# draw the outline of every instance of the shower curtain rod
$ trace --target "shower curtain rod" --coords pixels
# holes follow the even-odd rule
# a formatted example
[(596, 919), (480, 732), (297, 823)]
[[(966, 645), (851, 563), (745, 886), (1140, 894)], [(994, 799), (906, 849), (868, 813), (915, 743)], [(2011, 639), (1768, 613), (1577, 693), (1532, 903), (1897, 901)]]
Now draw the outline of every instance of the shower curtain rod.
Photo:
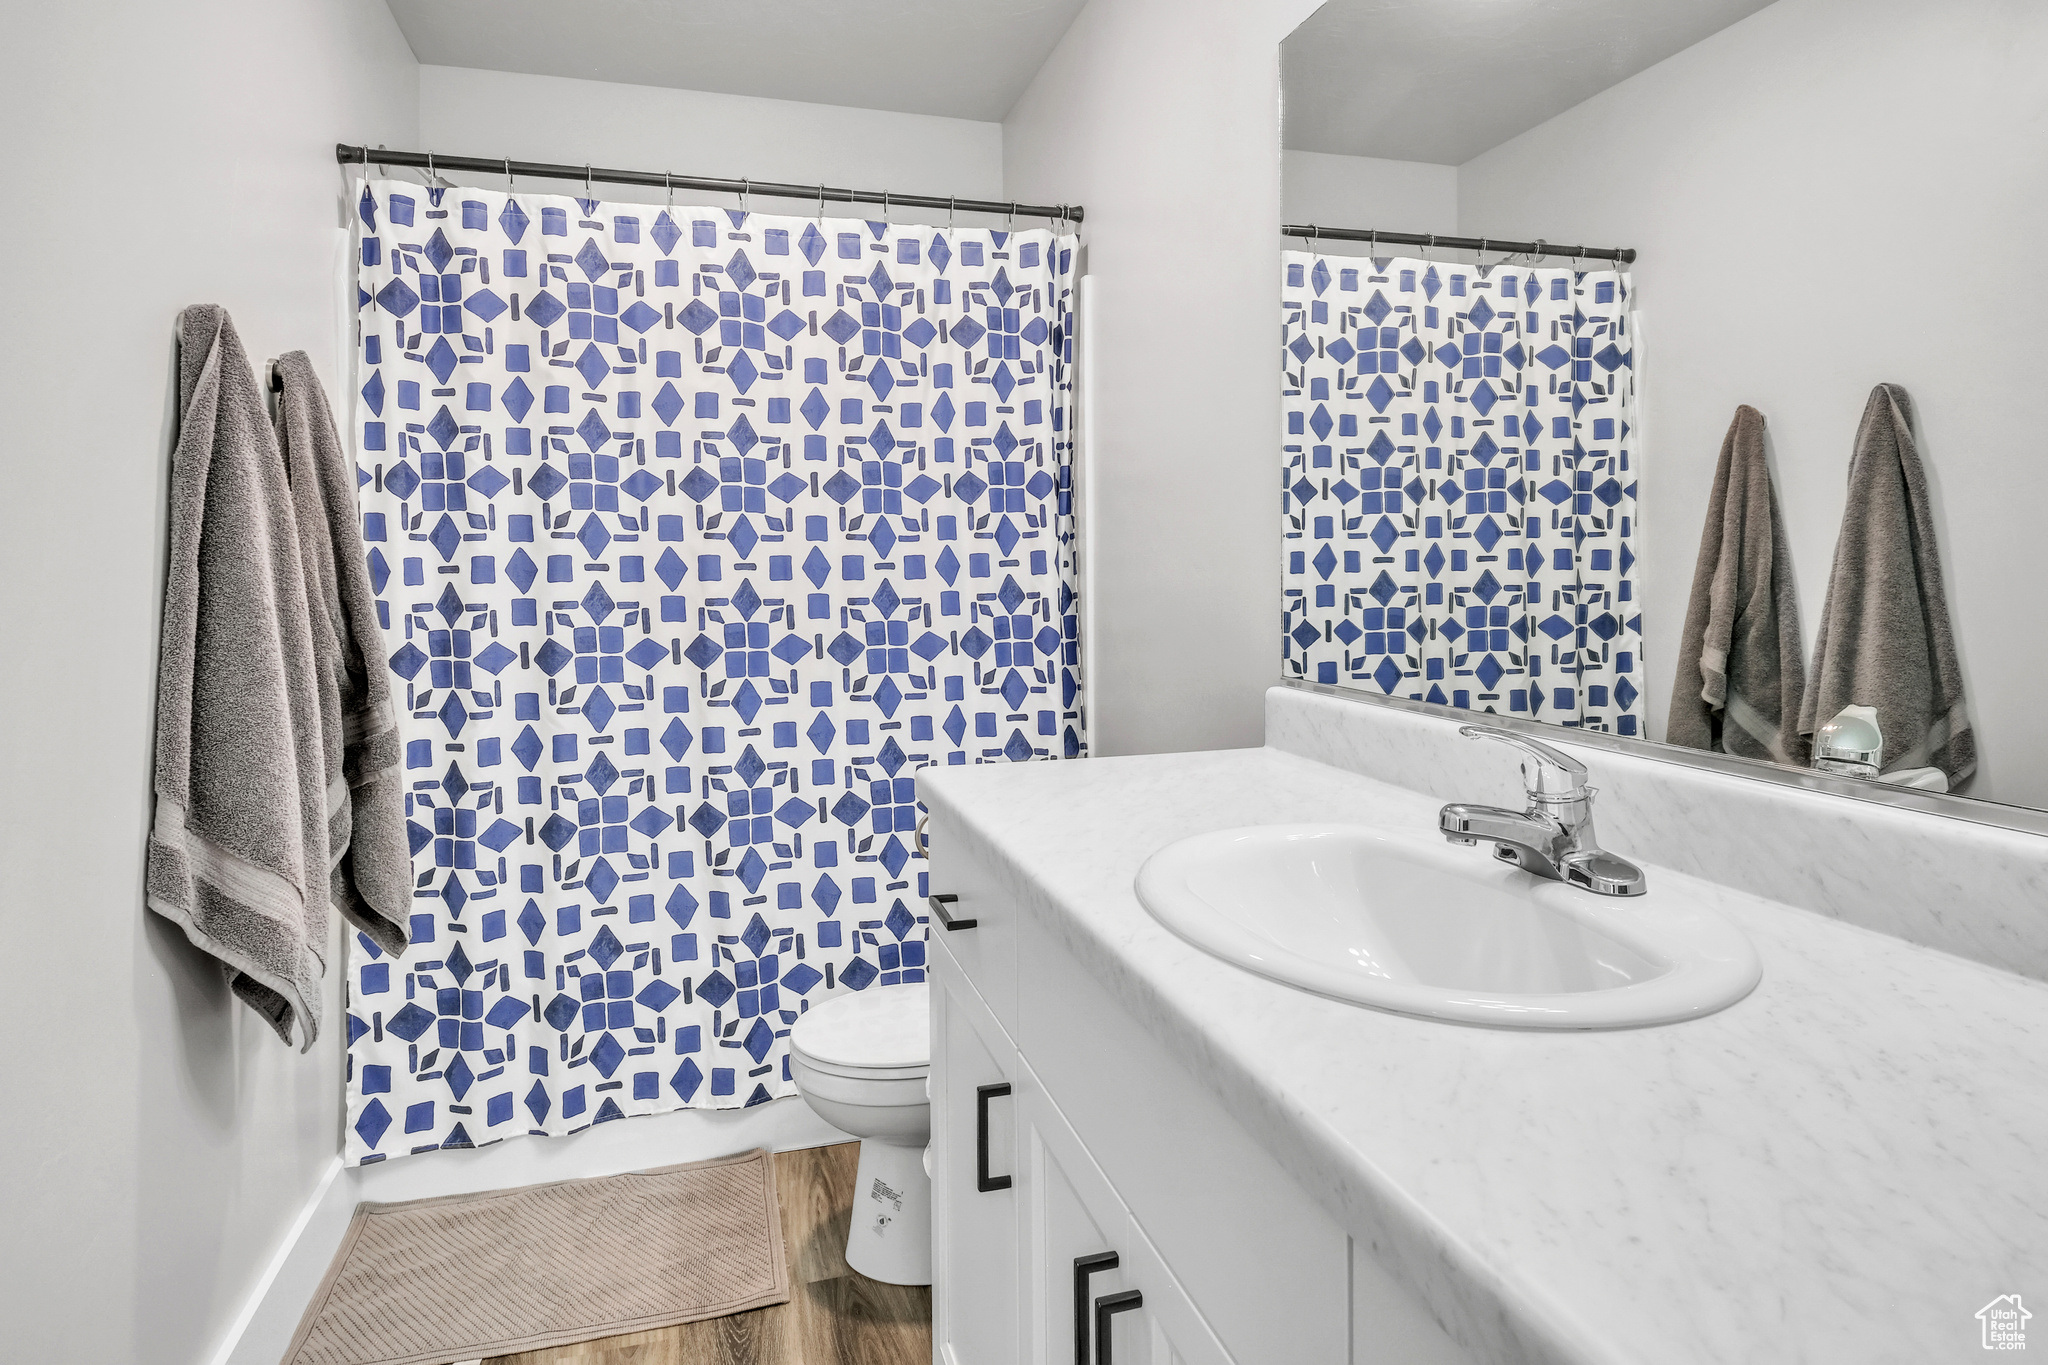
[(810, 200), (817, 202), (863, 203), (976, 212), (1082, 222), (1084, 212), (1079, 205), (1054, 205), (857, 190), (819, 185), (727, 179), (512, 160), (378, 149), (337, 143), (336, 156), (338, 164), (393, 166), (551, 179), (636, 185), (647, 187)]
[(1280, 231), (1283, 236), (1399, 245), (1501, 252), (1507, 255), (1535, 255), (1612, 260), (1625, 264), (1634, 262), (1638, 255), (1633, 248), (1602, 248), (1552, 245), (1543, 241), (1527, 242), (1445, 235), (1339, 228), (1325, 228), (1312, 225), (1284, 225)]

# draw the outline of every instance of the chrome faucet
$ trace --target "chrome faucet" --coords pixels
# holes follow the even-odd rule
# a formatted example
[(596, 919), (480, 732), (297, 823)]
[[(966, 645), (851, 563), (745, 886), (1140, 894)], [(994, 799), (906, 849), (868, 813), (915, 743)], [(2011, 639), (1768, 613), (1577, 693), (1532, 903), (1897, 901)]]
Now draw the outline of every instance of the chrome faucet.
[(1450, 843), (1472, 846), (1483, 840), (1495, 843), (1495, 856), (1542, 877), (1560, 881), (1601, 895), (1636, 896), (1646, 891), (1644, 873), (1634, 865), (1598, 847), (1591, 806), (1596, 789), (1586, 786), (1587, 768), (1575, 759), (1544, 743), (1499, 728), (1469, 725), (1459, 728), (1462, 736), (1499, 741), (1523, 752), (1522, 771), (1528, 803), (1526, 811), (1466, 803), (1445, 804), (1440, 813), (1440, 829)]

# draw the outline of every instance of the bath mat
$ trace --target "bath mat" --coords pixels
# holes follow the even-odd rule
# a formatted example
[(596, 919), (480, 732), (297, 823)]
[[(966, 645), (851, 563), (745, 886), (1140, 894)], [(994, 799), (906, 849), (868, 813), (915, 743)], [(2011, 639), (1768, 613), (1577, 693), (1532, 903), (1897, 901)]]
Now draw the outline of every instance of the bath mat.
[(695, 1321), (788, 1302), (789, 1287), (771, 1155), (758, 1150), (736, 1156), (612, 1176), (391, 1204), (362, 1204), (285, 1357), (286, 1365), (442, 1365)]

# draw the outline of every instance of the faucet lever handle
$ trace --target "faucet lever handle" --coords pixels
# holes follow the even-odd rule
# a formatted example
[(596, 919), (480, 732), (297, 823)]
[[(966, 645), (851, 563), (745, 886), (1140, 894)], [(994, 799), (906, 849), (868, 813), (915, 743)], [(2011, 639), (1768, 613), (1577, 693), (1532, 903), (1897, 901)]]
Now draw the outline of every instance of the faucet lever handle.
[(1582, 797), (1589, 794), (1585, 786), (1588, 769), (1578, 760), (1547, 744), (1498, 727), (1473, 725), (1460, 726), (1460, 734), (1467, 737), (1497, 741), (1520, 750), (1525, 756), (1522, 766), (1526, 792), (1530, 797)]

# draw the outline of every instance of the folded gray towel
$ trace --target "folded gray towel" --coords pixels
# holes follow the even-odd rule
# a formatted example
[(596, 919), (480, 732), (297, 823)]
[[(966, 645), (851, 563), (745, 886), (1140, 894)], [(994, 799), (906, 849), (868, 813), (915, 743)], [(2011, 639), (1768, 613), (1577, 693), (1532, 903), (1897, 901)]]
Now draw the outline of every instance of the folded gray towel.
[(1976, 770), (1976, 752), (1946, 600), (1925, 478), (1912, 433), (1910, 402), (1901, 386), (1884, 383), (1872, 391), (1858, 431), (1849, 472), (1849, 491), (1816, 645), (1812, 680), (1798, 726), (1806, 737), (1850, 703), (1874, 707), (1885, 739), (1882, 770), (1940, 767), (1954, 791)]
[(148, 848), (147, 893), (149, 908), (179, 923), (194, 943), (224, 963), (235, 991), (289, 1043), (296, 1020), (306, 1050), (318, 1035), (329, 918), (325, 882), (329, 861), (319, 692), (299, 540), (286, 475), (248, 358), (224, 309), (198, 305), (180, 314), (180, 430), (170, 478), (169, 558), (161, 639), (154, 784), (156, 807)]
[(1666, 735), (1668, 743), (1803, 766), (1806, 744), (1791, 729), (1799, 718), (1804, 679), (1799, 614), (1785, 532), (1765, 459), (1763, 415), (1747, 405), (1739, 407), (1723, 444), (1709, 502), (1683, 634)]
[(399, 955), (407, 946), (413, 873), (405, 828), (402, 750), (388, 686), (384, 647), (361, 542), (354, 482), (355, 466), (344, 451), (323, 390), (305, 352), (295, 350), (275, 361), (282, 389), (278, 405), (277, 433), (296, 511), (319, 688), (333, 904), (386, 952)]

